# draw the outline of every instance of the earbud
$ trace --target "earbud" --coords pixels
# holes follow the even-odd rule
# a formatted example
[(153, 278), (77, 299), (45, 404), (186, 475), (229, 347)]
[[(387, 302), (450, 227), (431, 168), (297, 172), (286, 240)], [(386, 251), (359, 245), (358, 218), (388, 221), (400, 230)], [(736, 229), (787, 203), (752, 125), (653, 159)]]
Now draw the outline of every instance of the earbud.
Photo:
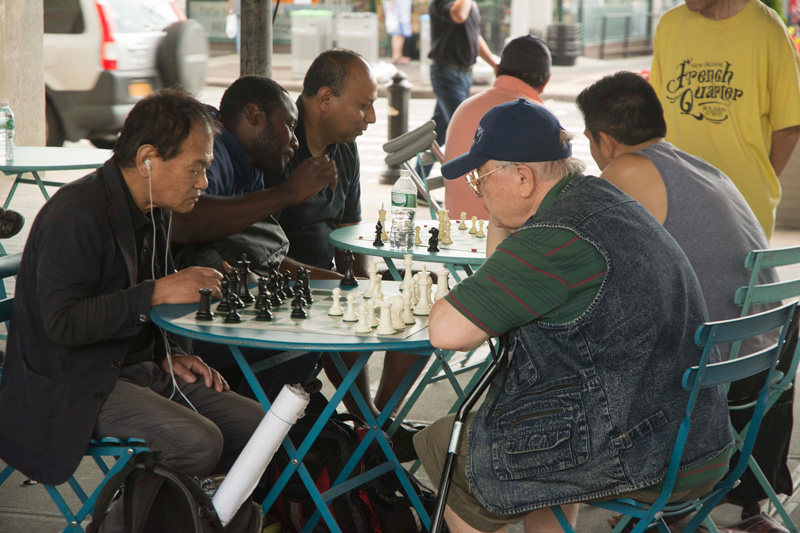
[(148, 174), (150, 174), (151, 170), (150, 163), (151, 165), (151, 160), (149, 159), (145, 159), (144, 162), (144, 164), (148, 171)]

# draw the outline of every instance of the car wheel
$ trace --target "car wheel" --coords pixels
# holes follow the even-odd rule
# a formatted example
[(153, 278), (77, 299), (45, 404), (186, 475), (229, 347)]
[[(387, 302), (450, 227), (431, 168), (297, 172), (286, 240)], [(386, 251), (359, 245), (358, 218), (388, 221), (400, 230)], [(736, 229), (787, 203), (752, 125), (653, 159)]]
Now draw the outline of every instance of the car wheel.
[(60, 119), (52, 104), (48, 101), (46, 104), (46, 146), (62, 146), (64, 142), (65, 138)]
[(200, 23), (191, 19), (174, 23), (165, 29), (166, 34), (159, 46), (157, 54), (157, 63), (164, 87), (180, 86), (188, 92), (196, 94), (202, 89), (205, 84), (208, 58), (208, 42), (204, 29)]

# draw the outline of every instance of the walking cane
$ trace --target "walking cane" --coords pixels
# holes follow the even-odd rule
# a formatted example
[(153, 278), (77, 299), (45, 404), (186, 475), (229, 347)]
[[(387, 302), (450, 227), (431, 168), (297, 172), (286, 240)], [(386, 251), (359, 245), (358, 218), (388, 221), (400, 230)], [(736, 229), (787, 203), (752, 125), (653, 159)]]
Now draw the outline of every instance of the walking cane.
[(443, 515), (452, 478), (454, 461), (459, 452), (461, 432), (464, 428), (463, 423), (466, 416), (491, 382), (498, 370), (506, 365), (513, 351), (509, 349), (507, 333), (499, 337), (497, 354), (491, 342), (488, 343), (492, 356), (492, 361), (474, 388), (467, 396), (456, 413), (443, 471), (440, 480), (436, 502), (435, 512), (431, 521), (430, 533), (439, 533), (443, 522)]

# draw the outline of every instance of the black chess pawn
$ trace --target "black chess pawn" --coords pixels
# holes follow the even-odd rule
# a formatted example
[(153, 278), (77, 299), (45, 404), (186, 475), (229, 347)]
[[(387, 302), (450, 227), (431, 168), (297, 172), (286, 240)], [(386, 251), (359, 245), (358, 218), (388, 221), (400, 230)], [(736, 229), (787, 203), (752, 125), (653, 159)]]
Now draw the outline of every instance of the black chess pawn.
[(429, 244), (428, 251), (431, 252), (439, 252), (438, 243), (439, 230), (433, 226), (429, 231), (431, 235), (429, 240)]
[(239, 277), (238, 272), (234, 269), (227, 275), (229, 284), (229, 293), (235, 297), (233, 299), (229, 298), (229, 303), (233, 302), (233, 306), (234, 305), (239, 309), (244, 308), (244, 304), (241, 299), (238, 295), (239, 287)]
[(263, 277), (259, 277), (257, 284), (258, 289), (258, 293), (255, 299), (255, 308), (260, 310), (264, 306), (264, 302), (269, 300), (269, 295), (267, 285), (267, 280)]
[(222, 297), (216, 309), (218, 313), (227, 313), (230, 309), (228, 299), (230, 291), (230, 287), (229, 282), (227, 278), (223, 277), (221, 281), (221, 289)]
[(225, 323), (239, 323), (242, 321), (241, 316), (238, 312), (237, 305), (237, 301), (238, 297), (234, 292), (230, 292), (228, 301), (230, 309), (224, 320)]
[(263, 305), (258, 308), (258, 313), (255, 318), (255, 320), (260, 321), (273, 321), (273, 316), (271, 312), (271, 306), (270, 301), (266, 295), (262, 298)]
[(200, 299), (199, 309), (195, 316), (197, 320), (204, 321), (210, 321), (214, 319), (214, 314), (211, 310), (210, 299), (211, 299), (212, 289), (205, 288), (203, 289), (199, 289)]
[(382, 239), (383, 225), (379, 220), (376, 225), (375, 232), (376, 230), (376, 236), (372, 246), (380, 247), (384, 246)]
[(284, 298), (292, 298), (293, 292), (291, 286), (291, 273), (289, 270), (285, 270), (282, 274), (281, 279), (281, 289), (284, 294)]
[(354, 287), (358, 286), (358, 282), (355, 277), (353, 271), (354, 256), (352, 250), (345, 250), (345, 271), (344, 276), (338, 285), (348, 287)]
[(269, 299), (270, 303), (273, 308), (280, 306), (283, 302), (277, 279), (277, 275), (275, 272), (271, 272), (269, 277), (267, 281), (267, 290), (269, 294)]
[(304, 308), (306, 303), (302, 296), (302, 292), (296, 292), (291, 304), (292, 309), (291, 314), (291, 318), (304, 319), (308, 317), (308, 315)]

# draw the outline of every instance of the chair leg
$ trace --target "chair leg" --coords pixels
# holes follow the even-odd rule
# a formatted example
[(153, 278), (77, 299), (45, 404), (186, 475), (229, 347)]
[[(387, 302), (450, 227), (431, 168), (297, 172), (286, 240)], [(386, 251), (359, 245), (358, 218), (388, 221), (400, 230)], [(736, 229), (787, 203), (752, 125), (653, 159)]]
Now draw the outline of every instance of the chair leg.
[(57, 488), (51, 485), (43, 485), (60, 512), (67, 522), (67, 526), (64, 530), (64, 532), (78, 532), (82, 533), (84, 531), (76, 517), (67, 504), (64, 499), (58, 491)]
[(792, 533), (798, 533), (798, 529), (793, 522), (789, 514), (778, 496), (767, 479), (760, 467), (751, 455), (748, 462), (748, 466), (756, 478), (772, 504), (781, 518), (786, 528)]
[(2, 485), (7, 479), (15, 470), (14, 468), (10, 466), (6, 466), (0, 474), (0, 485)]

